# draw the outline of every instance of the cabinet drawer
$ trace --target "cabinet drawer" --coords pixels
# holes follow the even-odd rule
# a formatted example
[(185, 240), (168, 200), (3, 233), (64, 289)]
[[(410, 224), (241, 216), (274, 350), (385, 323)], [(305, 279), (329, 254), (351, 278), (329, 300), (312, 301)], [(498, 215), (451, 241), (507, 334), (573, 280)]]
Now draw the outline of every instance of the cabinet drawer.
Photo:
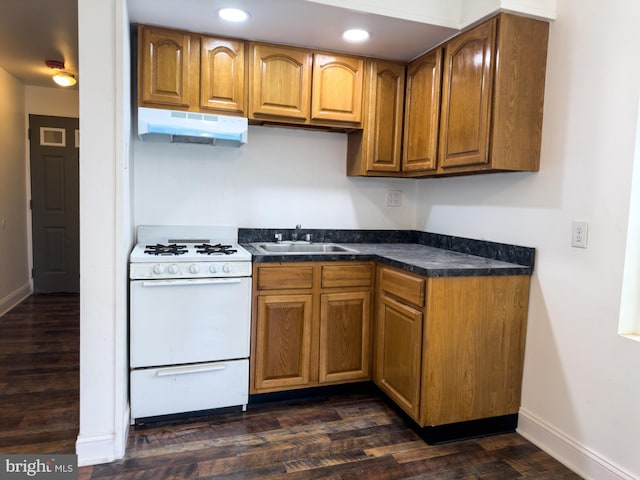
[(131, 374), (131, 415), (134, 419), (138, 418), (195, 411), (248, 404), (249, 363), (246, 359), (221, 362), (183, 365), (175, 367), (167, 367), (133, 370)]
[(343, 287), (370, 287), (372, 283), (373, 270), (371, 265), (324, 265), (322, 268), (322, 288)]
[(380, 276), (380, 286), (382, 290), (400, 299), (421, 307), (425, 305), (425, 289), (426, 279), (399, 271), (386, 268), (382, 268)]
[(312, 288), (313, 278), (313, 270), (311, 266), (275, 266), (273, 267), (259, 267), (258, 274), (257, 287), (259, 290), (268, 289), (308, 289)]

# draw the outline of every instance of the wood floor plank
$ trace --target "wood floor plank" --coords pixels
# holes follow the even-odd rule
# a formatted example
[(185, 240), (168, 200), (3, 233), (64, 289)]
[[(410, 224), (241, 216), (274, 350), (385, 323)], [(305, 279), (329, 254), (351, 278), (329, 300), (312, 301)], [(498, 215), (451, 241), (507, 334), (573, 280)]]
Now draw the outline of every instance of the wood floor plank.
[(461, 442), (456, 442), (442, 445), (430, 446), (423, 442), (421, 447), (392, 454), (394, 458), (401, 464), (425, 460), (434, 459), (441, 457), (446, 457), (449, 455), (467, 454), (471, 455), (475, 452), (480, 451), (485, 452), (481, 446), (472, 441), (465, 441)]
[(377, 456), (392, 455), (397, 459), (396, 455), (429, 448), (422, 439), (418, 439), (402, 443), (395, 443), (388, 445), (372, 447), (365, 450), (366, 453), (371, 456)]

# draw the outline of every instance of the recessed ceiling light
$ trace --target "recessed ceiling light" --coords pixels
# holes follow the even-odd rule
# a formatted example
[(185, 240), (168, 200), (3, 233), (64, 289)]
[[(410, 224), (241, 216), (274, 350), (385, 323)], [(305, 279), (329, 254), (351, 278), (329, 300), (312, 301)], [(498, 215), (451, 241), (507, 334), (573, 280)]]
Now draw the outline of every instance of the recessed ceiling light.
[(219, 17), (226, 21), (233, 22), (241, 22), (245, 21), (250, 17), (249, 13), (243, 10), (234, 8), (223, 8), (218, 11)]
[(367, 40), (370, 36), (369, 32), (365, 30), (361, 29), (349, 29), (344, 32), (342, 36), (344, 40), (351, 42), (362, 42)]

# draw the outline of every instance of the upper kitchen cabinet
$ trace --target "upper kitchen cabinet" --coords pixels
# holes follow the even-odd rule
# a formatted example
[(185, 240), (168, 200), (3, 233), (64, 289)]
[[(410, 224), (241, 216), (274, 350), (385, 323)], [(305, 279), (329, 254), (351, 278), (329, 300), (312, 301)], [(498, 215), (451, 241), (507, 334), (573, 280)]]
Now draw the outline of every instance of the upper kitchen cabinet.
[(139, 93), (138, 98), (141, 106), (155, 106), (188, 109), (191, 104), (191, 92), (194, 82), (198, 75), (198, 56), (192, 56), (192, 45), (190, 33), (154, 27), (139, 26)]
[(312, 97), (312, 121), (336, 121), (360, 124), (362, 119), (364, 59), (360, 57), (315, 52), (313, 62)]
[[(549, 24), (544, 21), (503, 13), (455, 37), (411, 62), (406, 66), (406, 88), (404, 92), (404, 118), (401, 123), (390, 112), (398, 113), (395, 103), (398, 85), (392, 83), (388, 68), (376, 69), (376, 61), (368, 74), (369, 87), (366, 101), (368, 108), (362, 132), (350, 133), (347, 164), (347, 175), (423, 177), (510, 171), (538, 171), (539, 165), (548, 34)], [(394, 143), (398, 130), (402, 130), (402, 145)], [(397, 164), (396, 156), (401, 148), (402, 162)]]
[(245, 76), (245, 42), (240, 40), (213, 37), (162, 28), (139, 25), (139, 102), (140, 106), (236, 115), (246, 115), (247, 91)]
[(366, 176), (427, 176), (436, 174), (439, 125), (442, 61), (442, 48), (437, 48), (413, 61), (407, 67), (403, 64), (377, 60), (371, 61), (367, 71), (368, 88), (366, 116), (363, 130), (349, 134), (347, 160), (347, 174)]
[(499, 171), (537, 171), (539, 167), (548, 31), (549, 26), (546, 22), (509, 14), (500, 15), (454, 38), (445, 44), (438, 166), (438, 174), (445, 175)]
[(344, 125), (358, 127), (361, 123), (364, 58), (320, 52), (315, 53), (311, 50), (288, 46), (252, 43), (250, 65), (250, 118), (258, 121), (313, 125), (337, 126)]
[(201, 36), (200, 61), (201, 68), (200, 75), (200, 109), (246, 115), (247, 84), (245, 76), (245, 41), (205, 36)]
[(402, 171), (409, 176), (435, 173), (437, 161), (438, 132), (440, 109), (442, 48), (437, 48), (410, 63), (407, 68), (407, 83), (405, 99), (404, 133), (403, 142), (404, 148), (402, 160)]
[(347, 175), (396, 176), (400, 173), (401, 166), (403, 112), (405, 81), (405, 66), (401, 63), (379, 60), (368, 60), (366, 64), (366, 88), (363, 129), (350, 133), (348, 138), (347, 167)]
[(250, 66), (251, 70), (250, 117), (255, 119), (278, 118), (293, 121), (304, 122), (309, 119), (310, 113), (312, 54), (310, 50), (292, 47), (255, 43), (250, 44), (251, 55)]

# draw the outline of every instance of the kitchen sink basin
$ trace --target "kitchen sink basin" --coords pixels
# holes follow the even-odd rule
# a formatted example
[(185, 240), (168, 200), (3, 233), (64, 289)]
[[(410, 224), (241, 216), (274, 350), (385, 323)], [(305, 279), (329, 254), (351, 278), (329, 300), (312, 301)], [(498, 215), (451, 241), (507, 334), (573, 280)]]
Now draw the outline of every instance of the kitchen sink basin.
[(341, 253), (350, 254), (359, 253), (356, 250), (332, 243), (312, 243), (302, 242), (298, 243), (294, 242), (282, 243), (266, 243), (257, 243), (251, 244), (257, 249), (264, 253), (291, 254), (332, 254)]

